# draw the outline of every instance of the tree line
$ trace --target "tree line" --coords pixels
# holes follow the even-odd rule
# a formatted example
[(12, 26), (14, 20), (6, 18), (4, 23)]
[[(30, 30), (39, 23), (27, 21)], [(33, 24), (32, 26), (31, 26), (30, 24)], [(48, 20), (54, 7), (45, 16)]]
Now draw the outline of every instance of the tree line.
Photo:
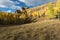
[[(38, 21), (36, 20), (37, 16), (36, 17), (37, 13), (37, 11), (35, 15), (33, 12), (33, 16), (30, 12), (30, 16), (28, 15), (29, 13), (28, 14), (26, 9), (29, 9), (29, 7), (26, 8), (22, 7), (22, 11), (20, 10), (16, 10), (15, 13), (10, 13), (4, 12), (0, 12), (0, 24), (24, 24), (34, 22)], [(46, 15), (44, 17), (46, 16), (50, 19), (59, 18), (60, 20), (60, 1), (58, 0), (57, 1), (55, 4), (51, 2), (49, 3), (48, 4), (48, 8), (47, 11), (42, 15)], [(39, 18), (40, 18), (39, 14), (40, 16), (40, 13), (38, 13), (39, 15), (38, 14)], [(34, 14), (35, 16), (33, 19)], [(43, 12), (43, 11), (42, 10), (42, 12)]]
[(33, 17), (28, 17), (28, 14), (26, 10), (27, 9), (29, 8), (24, 8), (23, 6), (22, 11), (20, 10), (16, 10), (15, 13), (10, 13), (4, 12), (0, 12), (0, 24), (5, 24), (3, 25), (8, 24), (22, 24), (31, 23), (34, 19), (31, 18)]

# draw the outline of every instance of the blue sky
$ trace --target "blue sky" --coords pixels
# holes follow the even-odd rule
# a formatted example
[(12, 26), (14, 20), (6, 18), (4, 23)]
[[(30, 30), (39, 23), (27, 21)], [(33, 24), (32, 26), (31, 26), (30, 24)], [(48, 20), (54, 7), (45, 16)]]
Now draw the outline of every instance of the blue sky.
[(46, 3), (50, 2), (54, 2), (56, 0), (0, 0), (0, 11), (9, 12), (14, 12), (18, 9), (21, 9), (21, 7), (28, 7), (33, 8), (31, 7), (39, 6)]

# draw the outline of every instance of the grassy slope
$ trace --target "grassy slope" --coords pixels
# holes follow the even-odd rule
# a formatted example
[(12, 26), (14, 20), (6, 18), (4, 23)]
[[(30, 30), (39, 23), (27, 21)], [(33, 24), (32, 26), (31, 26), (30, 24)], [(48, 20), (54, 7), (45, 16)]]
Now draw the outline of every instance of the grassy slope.
[(28, 24), (16, 26), (4, 27), (0, 27), (0, 40), (60, 40), (60, 21), (58, 20), (47, 20), (39, 22)]

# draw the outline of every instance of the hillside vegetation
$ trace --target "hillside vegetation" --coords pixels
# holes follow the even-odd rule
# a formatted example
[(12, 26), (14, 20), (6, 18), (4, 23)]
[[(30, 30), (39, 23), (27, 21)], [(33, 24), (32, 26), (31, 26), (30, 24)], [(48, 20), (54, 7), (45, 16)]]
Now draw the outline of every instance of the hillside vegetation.
[(4, 12), (0, 12), (0, 24), (8, 25), (9, 24), (24, 24), (34, 22), (38, 21), (36, 19), (43, 17), (45, 17), (49, 19), (54, 19), (59, 18), (60, 20), (60, 1), (58, 0), (54, 3), (50, 2), (50, 3), (42, 5), (37, 7), (31, 8), (24, 8), (23, 6), (22, 11), (20, 10), (16, 10), (15, 13), (10, 13)]
[[(58, 0), (54, 3), (50, 2), (50, 3), (42, 5), (43, 6), (40, 6), (32, 8), (24, 8), (23, 6), (22, 11), (20, 10), (16, 10), (15, 13), (1, 12), (0, 13), (0, 40), (60, 40), (60, 0)], [(42, 10), (42, 8), (43, 8), (43, 9)], [(29, 23), (29, 24), (28, 25), (28, 23)], [(10, 26), (10, 24), (11, 24), (11, 25)], [(24, 25), (21, 25), (22, 24)]]

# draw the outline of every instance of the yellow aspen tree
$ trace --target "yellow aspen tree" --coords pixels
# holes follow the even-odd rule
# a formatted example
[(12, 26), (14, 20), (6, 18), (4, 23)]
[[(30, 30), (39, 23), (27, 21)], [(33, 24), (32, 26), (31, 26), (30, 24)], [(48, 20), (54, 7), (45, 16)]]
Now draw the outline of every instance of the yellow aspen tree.
[(50, 2), (48, 6), (48, 14), (49, 18), (55, 18), (54, 7), (52, 2)]

